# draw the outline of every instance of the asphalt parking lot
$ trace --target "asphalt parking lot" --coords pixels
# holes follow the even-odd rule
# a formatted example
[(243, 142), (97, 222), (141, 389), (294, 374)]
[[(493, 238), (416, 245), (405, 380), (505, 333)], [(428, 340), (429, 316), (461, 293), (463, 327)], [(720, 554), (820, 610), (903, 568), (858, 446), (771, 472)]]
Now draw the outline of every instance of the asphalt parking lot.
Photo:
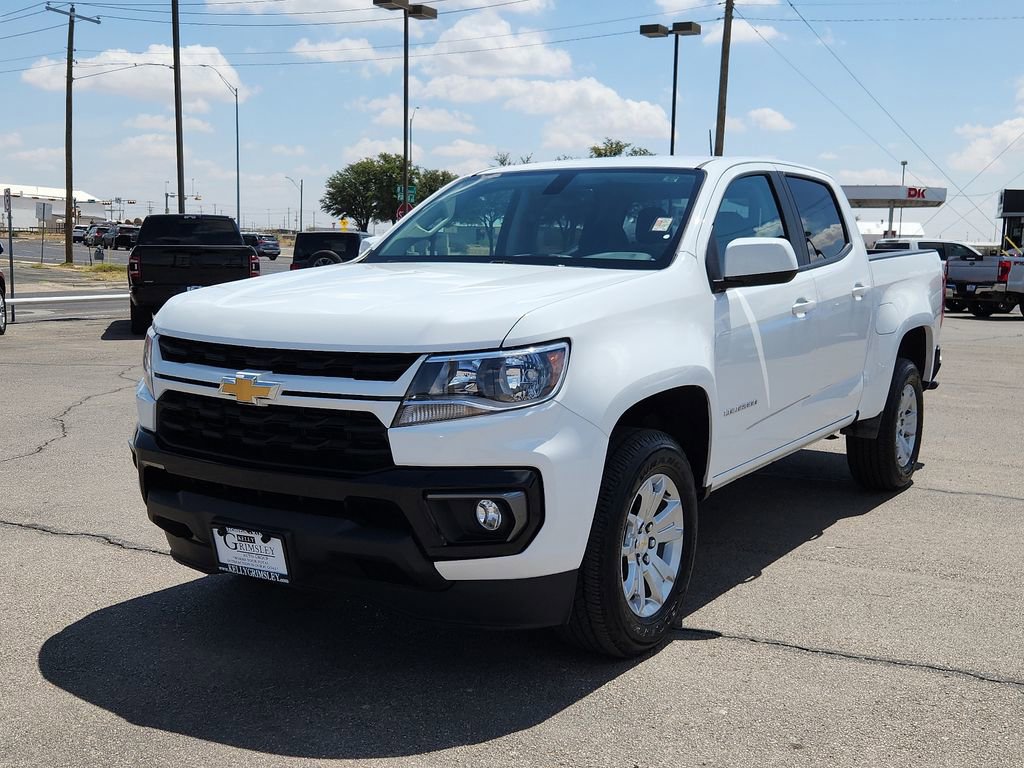
[(224, 576), (202, 577), (171, 562), (162, 533), (146, 520), (126, 442), (135, 424), (133, 394), (143, 347), (120, 310), (109, 317), (17, 323), (0, 340), (0, 722), (0, 766), (345, 765), (686, 766), (1024, 766), (1024, 572), (1020, 534), (1024, 517), (1024, 461), (1020, 454), (1024, 316), (946, 318), (941, 388), (927, 395), (922, 467), (912, 487), (896, 496), (858, 491), (846, 472), (842, 440), (825, 441), (720, 491), (702, 506), (700, 548), (683, 626), (660, 652), (630, 664), (580, 656), (543, 633), (491, 633), (413, 621), (359, 600), (293, 592)]

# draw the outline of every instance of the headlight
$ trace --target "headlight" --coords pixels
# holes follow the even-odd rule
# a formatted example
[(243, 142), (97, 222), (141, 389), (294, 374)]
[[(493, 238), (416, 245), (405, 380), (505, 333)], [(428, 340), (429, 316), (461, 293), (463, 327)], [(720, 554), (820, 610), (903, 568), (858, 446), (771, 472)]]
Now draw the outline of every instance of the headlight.
[(569, 347), (566, 341), (535, 347), (428, 358), (419, 369), (395, 419), (394, 426), (405, 426), (470, 417), (535, 405), (553, 397), (560, 387), (566, 371)]
[(143, 358), (143, 364), (144, 380), (147, 388), (151, 396), (155, 397), (155, 390), (152, 361), (153, 353), (153, 346), (155, 342), (155, 333), (149, 329), (145, 338), (145, 342)]

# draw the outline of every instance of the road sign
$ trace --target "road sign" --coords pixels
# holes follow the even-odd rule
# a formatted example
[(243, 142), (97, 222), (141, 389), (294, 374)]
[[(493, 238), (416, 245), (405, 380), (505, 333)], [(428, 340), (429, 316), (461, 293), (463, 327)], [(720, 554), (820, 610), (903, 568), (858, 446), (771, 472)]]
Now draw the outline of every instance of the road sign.
[(407, 202), (399, 206), (396, 213), (396, 219), (401, 219), (413, 209), (413, 205)]
[(10, 188), (4, 188), (4, 212), (7, 213), (11, 212), (12, 208), (11, 197), (11, 192)]
[(37, 221), (46, 221), (52, 214), (52, 204), (43, 202), (37, 202), (35, 206), (36, 216)]
[[(414, 203), (416, 199), (417, 186), (413, 185), (409, 185), (408, 191), (407, 203)], [(395, 196), (400, 202), (402, 199), (402, 186), (397, 184), (395, 191)]]

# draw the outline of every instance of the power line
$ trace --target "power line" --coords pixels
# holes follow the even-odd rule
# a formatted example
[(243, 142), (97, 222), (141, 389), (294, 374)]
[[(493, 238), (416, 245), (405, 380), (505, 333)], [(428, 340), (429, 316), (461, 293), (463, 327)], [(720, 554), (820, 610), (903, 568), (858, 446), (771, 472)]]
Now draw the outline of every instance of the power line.
[[(935, 168), (958, 192), (963, 193), (963, 189), (944, 170), (894, 116), (866, 86), (836, 53), (833, 49), (804, 18), (792, 1), (788, 0), (788, 4), (822, 45), (847, 73), (903, 134)], [(986, 216), (974, 202), (967, 198), (982, 217), (987, 221), (990, 217)], [(967, 222), (984, 236), (986, 233), (972, 223)]]
[(19, 37), (26, 36), (59, 28), (61, 28), (65, 25), (59, 24), (55, 25), (4, 36), (0, 36), (0, 40), (10, 39)]
[(751, 16), (745, 17), (751, 21), (789, 22), (842, 23), (884, 23), (907, 22), (948, 22), (971, 21), (1001, 21), (1020, 20), (1024, 19), (1024, 15), (993, 15), (991, 16), (936, 16), (896, 17), (818, 18), (805, 18), (795, 19), (791, 17), (773, 17)]
[(16, 16), (9, 18), (0, 18), (0, 24), (11, 23), (46, 13), (45, 9), (41, 9), (27, 13), (20, 16)]
[[(344, 21), (275, 22), (265, 23), (209, 22), (201, 21), (183, 21), (179, 23), (184, 26), (197, 26), (243, 28), (268, 28), (332, 26), (385, 23), (390, 20), (391, 16), (376, 16), (372, 18), (355, 19)], [(499, 2), (470, 7), (455, 9), (448, 11), (439, 11), (439, 15), (458, 14), (524, 3), (531, 0), (503, 0)], [(102, 18), (107, 19), (146, 23), (167, 24), (167, 19), (142, 18), (111, 15), (103, 15)]]
[(37, 2), (15, 10), (0, 13), (0, 19), (3, 19), (8, 16), (14, 15), (33, 8), (44, 5), (44, 2)]

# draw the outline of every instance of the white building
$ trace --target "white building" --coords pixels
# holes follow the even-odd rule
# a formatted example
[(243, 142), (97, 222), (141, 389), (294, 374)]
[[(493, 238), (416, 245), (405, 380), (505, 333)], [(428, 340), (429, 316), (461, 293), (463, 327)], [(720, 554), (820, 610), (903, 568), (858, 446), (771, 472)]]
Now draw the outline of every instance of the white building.
[[(35, 228), (39, 225), (36, 216), (36, 204), (42, 202), (52, 205), (52, 213), (45, 223), (49, 229), (64, 223), (65, 214), (65, 189), (58, 188), (13, 184), (0, 182), (0, 190), (9, 188), (12, 196), (12, 224), (14, 229), (24, 229)], [(85, 191), (74, 190), (74, 199), (78, 209), (78, 219), (75, 223), (88, 224), (107, 220), (107, 212), (100, 199)], [(6, 227), (6, 218), (1, 226)]]

